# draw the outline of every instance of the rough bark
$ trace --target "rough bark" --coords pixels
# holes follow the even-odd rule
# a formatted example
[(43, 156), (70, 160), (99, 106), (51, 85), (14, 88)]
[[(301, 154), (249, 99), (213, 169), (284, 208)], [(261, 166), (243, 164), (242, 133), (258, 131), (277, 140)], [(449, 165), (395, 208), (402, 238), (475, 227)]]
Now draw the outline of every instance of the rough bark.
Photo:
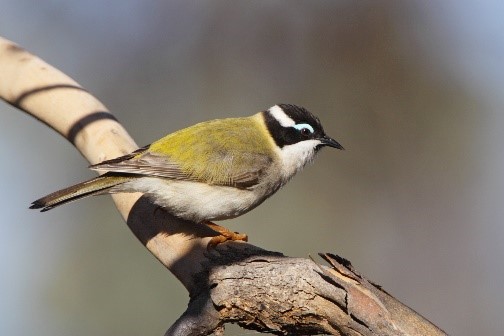
[[(244, 328), (279, 334), (386, 335), (444, 335), (445, 333), (356, 272), (345, 259), (329, 254), (321, 255), (330, 265), (320, 265), (309, 259), (292, 258), (245, 243), (226, 243), (207, 251), (208, 240), (218, 234), (205, 226), (181, 220), (154, 206), (139, 194), (121, 194), (113, 196), (116, 205), (132, 231), (151, 253), (177, 277), (189, 291), (191, 299), (185, 313), (169, 328), (166, 335), (206, 335), (212, 333), (221, 334), (225, 323), (237, 323)], [(0, 38), (0, 97), (15, 107), (35, 117), (67, 138), (92, 164), (130, 152), (138, 147), (124, 129), (101, 103), (72, 79), (8, 40)]]
[(293, 258), (245, 244), (228, 244), (209, 254), (205, 272), (201, 272), (194, 280), (199, 290), (192, 294), (188, 309), (180, 319), (167, 331), (166, 335), (204, 335), (218, 330), (225, 323), (237, 323), (244, 328), (282, 335), (288, 334), (303, 335), (323, 334), (342, 335), (445, 335), (444, 332), (392, 297), (378, 286), (370, 282), (356, 272), (347, 260), (331, 254), (319, 255), (329, 263), (330, 267), (320, 265), (309, 259)]

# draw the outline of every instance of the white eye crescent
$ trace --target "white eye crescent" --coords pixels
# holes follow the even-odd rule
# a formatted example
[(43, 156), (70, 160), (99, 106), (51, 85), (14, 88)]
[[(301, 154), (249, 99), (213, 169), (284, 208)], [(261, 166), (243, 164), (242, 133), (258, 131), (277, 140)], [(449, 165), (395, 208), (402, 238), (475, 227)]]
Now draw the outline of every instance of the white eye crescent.
[(314, 130), (312, 126), (306, 123), (300, 123), (302, 124), (297, 124), (293, 126), (294, 128), (298, 130), (303, 134), (306, 135), (315, 133), (314, 132)]

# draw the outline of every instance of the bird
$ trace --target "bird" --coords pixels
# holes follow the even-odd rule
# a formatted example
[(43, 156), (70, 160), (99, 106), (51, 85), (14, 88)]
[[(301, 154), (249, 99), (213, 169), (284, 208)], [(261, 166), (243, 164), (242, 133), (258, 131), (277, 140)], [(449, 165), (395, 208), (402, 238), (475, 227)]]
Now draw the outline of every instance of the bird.
[(212, 242), (216, 244), (229, 240), (247, 240), (247, 235), (235, 233), (212, 222), (238, 217), (255, 208), (281, 188), (295, 175), (313, 160), (321, 148), (330, 147), (343, 150), (343, 146), (326, 134), (319, 119), (305, 108), (291, 104), (278, 104), (251, 116), (210, 120), (177, 131), (131, 153), (89, 166), (91, 170), (100, 171), (103, 175), (52, 193), (31, 203), (30, 209), (39, 209), (44, 212), (66, 203), (93, 195), (141, 192), (157, 206), (182, 219), (207, 225), (220, 234)]

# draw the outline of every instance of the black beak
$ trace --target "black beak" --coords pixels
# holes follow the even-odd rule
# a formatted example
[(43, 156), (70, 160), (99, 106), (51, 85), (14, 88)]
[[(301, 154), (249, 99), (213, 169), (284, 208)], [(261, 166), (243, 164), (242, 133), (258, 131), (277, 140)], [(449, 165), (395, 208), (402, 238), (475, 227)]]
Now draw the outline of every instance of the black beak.
[(344, 147), (335, 140), (329, 137), (324, 135), (325, 136), (319, 139), (321, 142), (321, 146), (327, 146), (335, 148), (342, 150), (344, 150)]

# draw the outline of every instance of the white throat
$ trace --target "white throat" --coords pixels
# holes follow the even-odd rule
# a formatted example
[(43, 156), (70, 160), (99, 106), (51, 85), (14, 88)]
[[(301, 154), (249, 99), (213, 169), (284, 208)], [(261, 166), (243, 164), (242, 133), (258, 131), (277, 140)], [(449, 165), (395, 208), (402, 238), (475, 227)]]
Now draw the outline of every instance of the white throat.
[(279, 155), (282, 161), (282, 172), (283, 178), (287, 181), (291, 178), (297, 173), (302, 170), (305, 165), (312, 162), (316, 154), (315, 147), (320, 144), (320, 140), (308, 140), (285, 146), (281, 149), (279, 149)]

